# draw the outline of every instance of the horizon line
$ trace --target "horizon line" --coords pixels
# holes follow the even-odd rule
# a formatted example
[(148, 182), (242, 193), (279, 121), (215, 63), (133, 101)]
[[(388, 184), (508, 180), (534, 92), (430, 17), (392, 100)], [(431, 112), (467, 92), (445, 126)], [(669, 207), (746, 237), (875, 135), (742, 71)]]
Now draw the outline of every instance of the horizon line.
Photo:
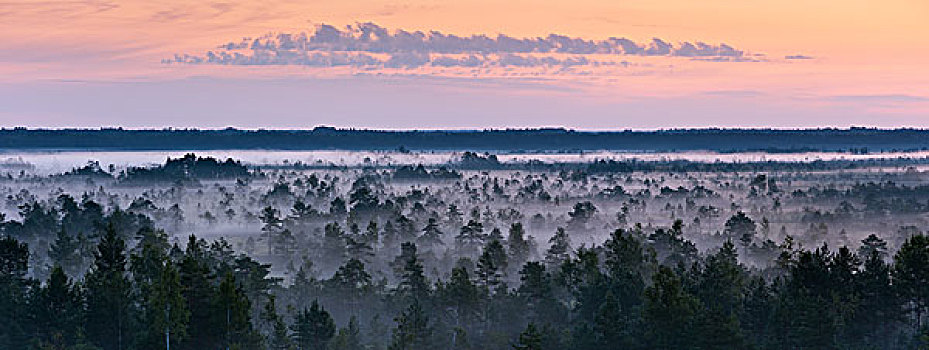
[(18, 126), (12, 127), (4, 126), (0, 127), (0, 132), (15, 131), (125, 131), (172, 132), (195, 131), (214, 132), (227, 131), (266, 132), (315, 132), (319, 131), (344, 132), (426, 133), (438, 132), (461, 133), (508, 132), (554, 132), (579, 133), (670, 132), (727, 131), (767, 131), (790, 132), (817, 131), (929, 131), (929, 127), (902, 126), (898, 127), (854, 126), (842, 127), (829, 126), (815, 127), (675, 127), (667, 128), (579, 129), (560, 126), (484, 128), (393, 128), (367, 128), (339, 127), (324, 125), (318, 125), (310, 128), (266, 128), (262, 127), (254, 128), (229, 126), (225, 127), (129, 127), (118, 126), (78, 127), (65, 126), (59, 127), (30, 127)]

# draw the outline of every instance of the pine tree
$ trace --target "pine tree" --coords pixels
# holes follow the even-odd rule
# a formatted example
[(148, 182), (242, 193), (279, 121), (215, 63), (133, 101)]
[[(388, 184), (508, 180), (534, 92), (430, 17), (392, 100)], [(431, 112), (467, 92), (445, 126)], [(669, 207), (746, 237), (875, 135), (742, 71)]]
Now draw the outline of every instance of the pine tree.
[(57, 234), (55, 240), (51, 245), (48, 253), (49, 257), (54, 264), (62, 267), (69, 276), (78, 276), (81, 272), (83, 262), (81, 257), (77, 240), (65, 231), (64, 226)]
[(514, 267), (521, 267), (529, 258), (530, 248), (529, 243), (526, 239), (525, 235), (525, 231), (522, 224), (517, 222), (512, 224), (509, 230), (507, 240), (507, 251)]
[(181, 348), (191, 350), (201, 350), (220, 343), (224, 339), (219, 322), (226, 319), (218, 320), (215, 315), (225, 311), (217, 308), (216, 299), (215, 277), (208, 266), (202, 242), (197, 240), (195, 236), (190, 236), (185, 252), (178, 265), (180, 279), (182, 287), (182, 295), (186, 304), (186, 308), (190, 314), (187, 331), (188, 337), (183, 340)]
[(345, 250), (347, 257), (370, 263), (372, 258), (374, 257), (374, 253), (373, 249), (366, 239), (362, 237), (354, 237), (346, 235), (344, 238), (346, 247)]
[(260, 342), (260, 337), (253, 330), (250, 317), (250, 303), (244, 292), (238, 287), (234, 276), (228, 272), (221, 280), (213, 302), (214, 307), (213, 322), (221, 338), (220, 344), (225, 348), (240, 348), (244, 349), (257, 347)]
[(746, 246), (750, 245), (753, 241), (756, 234), (756, 223), (742, 211), (738, 211), (735, 215), (731, 216), (725, 223), (725, 233), (730, 240), (733, 239), (737, 240)]
[(417, 239), (417, 243), (429, 250), (433, 249), (438, 246), (444, 245), (441, 238), (443, 234), (439, 228), (439, 224), (435, 218), (429, 218), (427, 223), (423, 230), (422, 235)]
[[(471, 280), (466, 268), (458, 266), (452, 269), (451, 276), (448, 282), (439, 284), (440, 288), (437, 291), (438, 298), (450, 312), (454, 329), (463, 328), (471, 324), (478, 314), (480, 299), (480, 292), (477, 286)], [(452, 343), (453, 347), (461, 343), (465, 339), (461, 339), (454, 333)]]
[(271, 206), (267, 206), (263, 208), (259, 217), (263, 224), (262, 229), (263, 234), (268, 243), (268, 254), (270, 255), (274, 253), (274, 244), (275, 238), (283, 229), (283, 221), (279, 217), (279, 211)]
[(378, 227), (377, 222), (373, 221), (370, 221), (367, 226), (364, 233), (364, 239), (367, 244), (372, 248), (375, 255), (376, 255), (380, 244), (380, 235)]
[(756, 276), (748, 281), (746, 295), (744, 299), (740, 322), (747, 338), (748, 345), (757, 348), (762, 348), (770, 342), (772, 326), (773, 301), (771, 288), (762, 276)]
[(347, 296), (347, 298), (353, 311), (359, 299), (367, 292), (371, 285), (371, 276), (365, 269), (365, 265), (360, 261), (356, 259), (351, 259), (340, 267), (333, 276), (327, 283), (342, 295)]
[(547, 320), (551, 321), (557, 319), (556, 308), (557, 302), (554, 297), (552, 286), (552, 280), (551, 276), (545, 269), (544, 265), (538, 262), (527, 262), (520, 271), (520, 278), (521, 284), (517, 290), (517, 294), (525, 303), (528, 310), (527, 317), (531, 322), (541, 320)]
[(922, 321), (929, 306), (929, 237), (918, 233), (906, 240), (894, 256), (893, 281), (902, 298), (910, 305), (911, 311), (914, 315), (915, 330), (922, 330)]
[(739, 264), (734, 246), (730, 241), (726, 241), (717, 253), (707, 257), (703, 271), (699, 278), (697, 289), (698, 296), (704, 307), (698, 318), (696, 333), (702, 348), (713, 349), (740, 348), (744, 342), (738, 317), (741, 316), (746, 272), (743, 267)]
[(26, 318), (26, 293), (31, 282), (26, 278), (29, 264), (29, 250), (28, 245), (8, 236), (0, 239), (0, 326), (0, 348), (7, 349), (22, 349), (26, 347), (27, 337), (27, 331), (30, 327)]
[(858, 255), (861, 260), (867, 260), (875, 251), (878, 255), (878, 257), (882, 259), (886, 257), (887, 253), (887, 242), (880, 238), (874, 234), (870, 234), (864, 239), (860, 242), (862, 243), (858, 250)]
[(163, 346), (168, 349), (178, 347), (183, 339), (187, 337), (187, 331), (190, 314), (187, 308), (187, 303), (183, 296), (179, 272), (171, 261), (166, 259), (159, 278), (151, 285), (150, 292), (146, 299), (145, 314), (146, 325), (150, 329), (146, 343), (153, 348), (159, 348)]
[(417, 230), (413, 221), (404, 215), (400, 215), (400, 216), (397, 220), (397, 229), (400, 236), (401, 243), (410, 242), (417, 240), (416, 233)]
[(483, 224), (475, 220), (470, 220), (466, 225), (462, 226), (460, 232), (455, 238), (456, 248), (460, 256), (470, 257), (476, 255), (478, 250), (484, 241)]
[(597, 346), (610, 347), (635, 348), (638, 344), (639, 340), (631, 326), (636, 326), (630, 324), (631, 312), (622, 310), (620, 305), (612, 293), (608, 291), (605, 296), (602, 303), (599, 308), (594, 319), (593, 329)]
[(499, 241), (495, 240), (488, 244), (479, 258), (477, 264), (476, 274), (478, 279), (478, 286), (484, 289), (484, 293), (494, 293), (501, 283), (501, 267), (497, 264), (505, 263), (505, 254)]
[(308, 304), (309, 297), (317, 293), (318, 288), (320, 287), (319, 282), (315, 276), (314, 271), (313, 262), (310, 260), (305, 258), (299, 268), (295, 275), (293, 283), (289, 290), (297, 306), (301, 307)]
[(411, 242), (404, 242), (401, 246), (401, 254), (398, 258), (401, 269), (399, 279), (398, 291), (403, 295), (418, 300), (424, 300), (429, 295), (430, 291), (429, 284), (423, 272), (423, 266), (417, 254), (417, 248), (415, 244)]
[(546, 252), (545, 261), (548, 266), (553, 268), (561, 265), (562, 263), (570, 258), (571, 249), (571, 243), (569, 237), (564, 229), (559, 227), (554, 235), (549, 239), (550, 247)]
[(127, 349), (133, 341), (132, 336), (132, 325), (133, 315), (131, 295), (131, 285), (126, 273), (126, 266), (125, 243), (118, 235), (113, 225), (109, 225), (106, 230), (98, 245), (94, 263), (90, 271), (85, 278), (87, 293), (87, 325), (86, 329), (88, 337), (93, 343), (105, 350), (118, 350)]
[(653, 285), (645, 290), (645, 300), (644, 315), (646, 340), (650, 348), (663, 349), (683, 349), (690, 339), (687, 330), (691, 329), (693, 316), (698, 302), (683, 289), (680, 279), (671, 269), (661, 265), (653, 278)]
[(836, 287), (830, 269), (832, 255), (825, 245), (814, 251), (801, 250), (797, 254), (796, 261), (790, 269), (783, 286), (778, 289), (775, 318), (777, 327), (773, 332), (779, 337), (775, 345), (779, 347), (790, 347), (833, 348), (838, 346), (836, 332), (840, 322), (834, 302)]
[(315, 299), (310, 308), (304, 310), (296, 316), (292, 329), (294, 342), (299, 350), (323, 350), (327, 348), (329, 342), (335, 334), (336, 328), (335, 324), (328, 311), (321, 307)]
[(495, 239), (490, 241), (485, 245), (483, 254), (486, 254), (487, 256), (497, 268), (501, 275), (505, 275), (509, 267), (509, 261), (504, 247), (500, 240)]
[(408, 308), (395, 318), (397, 325), (394, 330), (391, 344), (388, 350), (409, 350), (430, 349), (434, 346), (432, 329), (428, 322), (428, 319), (418, 301), (414, 301)]
[(345, 235), (341, 227), (338, 223), (331, 223), (324, 226), (323, 249), (323, 260), (338, 265), (346, 257), (344, 238)]
[(248, 299), (250, 303), (251, 307), (250, 319), (257, 323), (259, 328), (263, 328), (267, 326), (263, 322), (260, 316), (265, 302), (270, 296), (270, 290), (282, 280), (279, 278), (269, 277), (271, 264), (262, 264), (246, 256), (240, 256), (234, 259), (234, 265), (232, 270), (237, 284)]
[(37, 336), (39, 344), (61, 348), (78, 344), (81, 340), (84, 313), (83, 302), (83, 296), (79, 286), (74, 284), (67, 276), (61, 267), (56, 265), (52, 270), (45, 286), (37, 289), (31, 299), (29, 308), (34, 327), (32, 331)]
[(885, 253), (876, 249), (870, 251), (864, 262), (864, 267), (860, 275), (860, 305), (855, 317), (851, 333), (857, 336), (862, 342), (876, 348), (890, 348), (893, 337), (893, 330), (904, 318), (903, 309), (891, 281), (891, 266), (886, 263), (882, 257)]
[(276, 298), (272, 295), (266, 304), (262, 316), (265, 321), (265, 323), (270, 325), (270, 328), (265, 336), (265, 343), (269, 350), (286, 350), (290, 349), (292, 344), (288, 334), (288, 329), (282, 317), (277, 314), (275, 300)]
[(361, 342), (360, 335), (360, 330), (356, 316), (352, 316), (349, 321), (346, 327), (339, 329), (335, 337), (330, 341), (330, 350), (361, 350), (364, 348)]
[(158, 304), (159, 310), (151, 309), (156, 286), (161, 282), (165, 268), (166, 260), (168, 260), (168, 248), (167, 235), (163, 232), (151, 230), (142, 230), (137, 236), (141, 239), (129, 257), (130, 264), (129, 268), (134, 284), (134, 298), (141, 306), (142, 327), (139, 331), (139, 337), (142, 343), (149, 347), (159, 344), (164, 344), (164, 333), (162, 329), (152, 329), (152, 321), (157, 317), (162, 317), (164, 312)]
[(648, 254), (639, 239), (635, 237), (633, 233), (621, 229), (613, 232), (608, 240), (603, 244), (605, 273), (612, 287), (612, 291), (623, 309), (629, 310), (641, 304), (643, 292), (645, 285), (645, 279), (652, 271), (654, 262), (652, 256)]
[(513, 346), (513, 350), (542, 350), (543, 340), (542, 334), (537, 328), (534, 323), (529, 323), (524, 331), (519, 334), (518, 341)]

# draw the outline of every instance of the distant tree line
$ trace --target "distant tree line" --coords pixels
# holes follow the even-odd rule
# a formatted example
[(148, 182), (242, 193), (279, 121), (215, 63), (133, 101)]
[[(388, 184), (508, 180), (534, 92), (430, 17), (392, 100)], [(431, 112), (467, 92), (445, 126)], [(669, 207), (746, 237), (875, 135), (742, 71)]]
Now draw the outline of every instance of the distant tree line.
[(193, 150), (248, 149), (315, 150), (328, 149), (365, 150), (470, 150), (493, 151), (564, 151), (609, 150), (662, 151), (707, 150), (724, 152), (763, 151), (775, 153), (817, 151), (845, 151), (858, 154), (883, 151), (925, 149), (929, 139), (929, 130), (911, 129), (888, 130), (863, 128), (778, 130), (764, 129), (692, 129), (648, 131), (587, 132), (557, 128), (547, 129), (527, 129), (444, 131), (395, 131), (348, 129), (318, 127), (311, 130), (239, 130), (230, 128), (219, 130), (175, 129), (155, 130), (132, 130), (119, 128), (99, 129), (62, 129), (58, 130), (17, 128), (0, 130), (0, 149), (97, 149), (120, 150)]

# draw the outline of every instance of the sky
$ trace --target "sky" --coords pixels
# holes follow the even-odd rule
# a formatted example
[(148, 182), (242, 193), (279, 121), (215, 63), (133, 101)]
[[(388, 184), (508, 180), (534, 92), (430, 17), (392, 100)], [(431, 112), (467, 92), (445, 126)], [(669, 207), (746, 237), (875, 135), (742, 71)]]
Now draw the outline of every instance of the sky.
[(478, 0), (330, 1), (312, 0), (218, 1), (0, 0), (0, 126), (52, 127), (205, 128), (310, 128), (319, 125), (353, 128), (406, 129), (462, 129), (552, 127), (593, 130), (741, 127), (803, 128), (814, 127), (929, 127), (929, 2), (922, 0), (654, 0), (492, 1)]

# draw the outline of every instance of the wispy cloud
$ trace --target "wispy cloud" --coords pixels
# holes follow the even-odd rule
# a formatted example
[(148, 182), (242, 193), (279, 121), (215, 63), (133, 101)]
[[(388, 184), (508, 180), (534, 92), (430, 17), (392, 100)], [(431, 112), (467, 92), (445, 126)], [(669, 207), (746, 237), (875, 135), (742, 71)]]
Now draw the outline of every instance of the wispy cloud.
[(288, 65), (318, 67), (341, 67), (410, 69), (424, 67), (458, 68), (531, 67), (581, 67), (614, 66), (623, 67), (632, 65), (621, 57), (673, 57), (722, 62), (736, 62), (757, 61), (755, 57), (724, 43), (684, 42), (675, 43), (658, 38), (643, 43), (616, 37), (595, 40), (556, 34), (532, 38), (518, 38), (502, 34), (494, 36), (483, 34), (461, 36), (434, 31), (421, 31), (391, 30), (369, 22), (339, 28), (325, 24), (318, 25), (313, 32), (269, 34), (227, 43), (203, 54), (178, 54), (162, 61), (166, 63), (233, 65)]
[(119, 4), (113, 1), (101, 0), (51, 0), (47, 1), (0, 1), (0, 18), (8, 16), (30, 14), (52, 17), (69, 17), (109, 11), (118, 8)]
[(903, 94), (877, 94), (873, 95), (842, 95), (829, 97), (829, 100), (840, 102), (873, 103), (908, 103), (929, 102), (929, 97)]

